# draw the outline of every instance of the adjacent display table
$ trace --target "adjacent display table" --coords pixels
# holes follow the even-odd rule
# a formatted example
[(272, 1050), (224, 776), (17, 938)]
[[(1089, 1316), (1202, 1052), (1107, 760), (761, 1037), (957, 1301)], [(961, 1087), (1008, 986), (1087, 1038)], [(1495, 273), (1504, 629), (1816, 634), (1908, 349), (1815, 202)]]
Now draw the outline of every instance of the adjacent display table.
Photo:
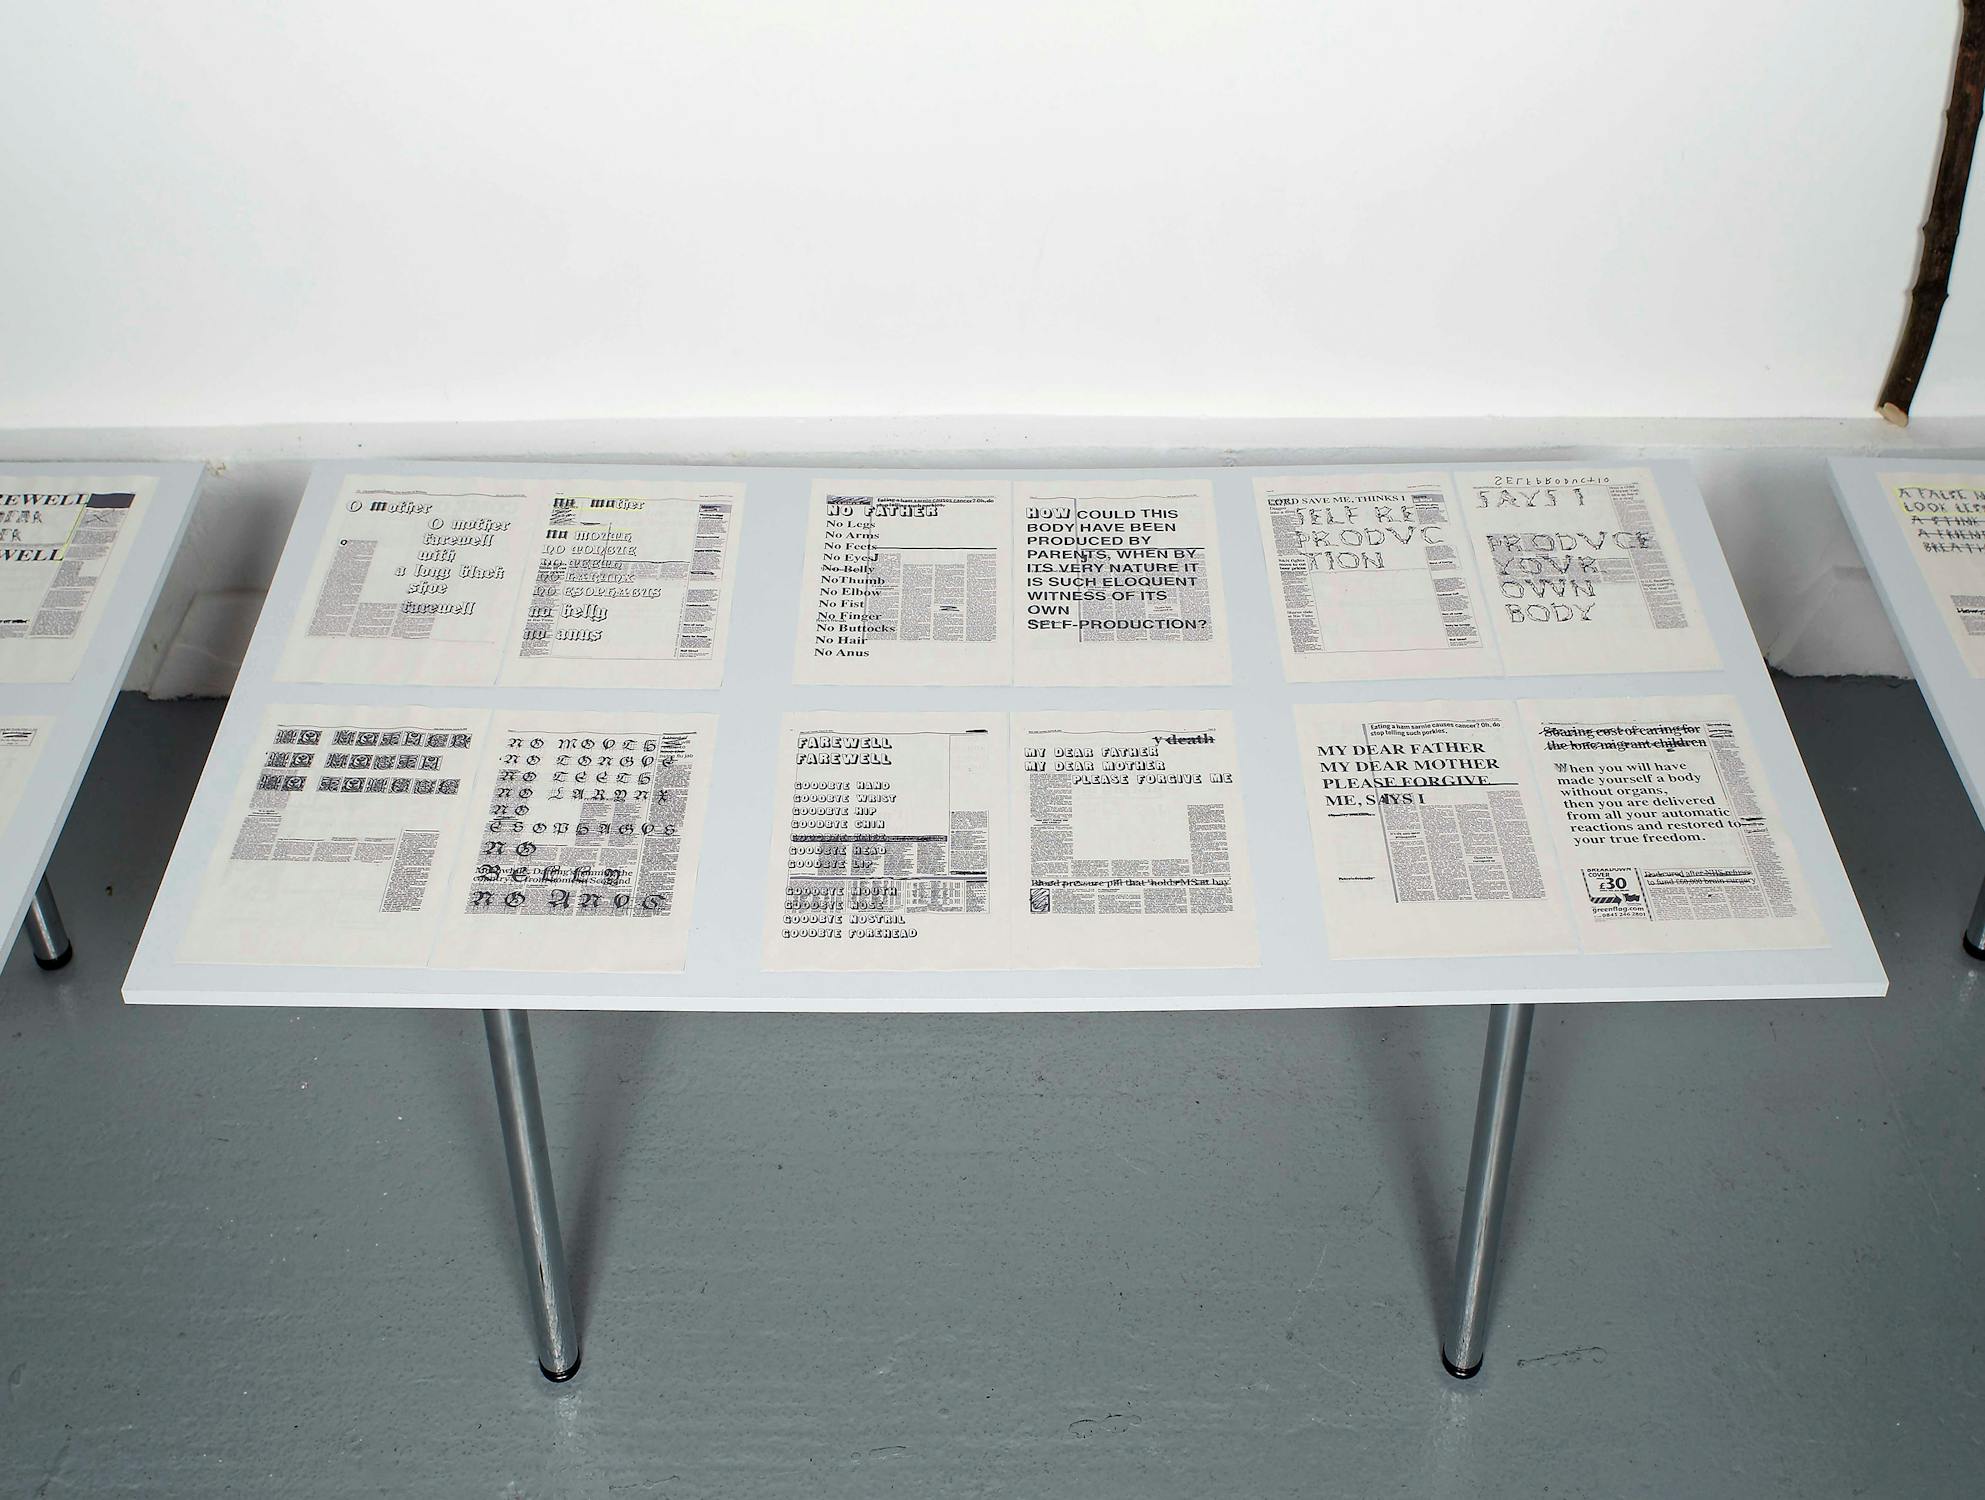
[[(1985, 820), (1985, 511), (1985, 460), (1865, 458), (1828, 461), (1834, 492), (1975, 811)], [(1985, 888), (1981, 888), (1962, 941), (1973, 957), (1985, 960)]]
[(0, 467), (0, 901), (11, 930), (24, 922), (37, 962), (45, 969), (61, 968), (74, 955), (45, 868), (151, 614), (195, 500), (204, 467), (193, 462), (150, 466), (44, 463)]
[[(1476, 1369), (1534, 1003), (1880, 995), (1886, 982), (1686, 466), (1499, 476), (1484, 470), (851, 471), (371, 463), (317, 468), (124, 989), (132, 1003), (478, 1007), (485, 1010), (546, 1374), (563, 1379), (577, 1364), (524, 1008), (817, 1011), (1037, 1011), (1484, 1003), (1494, 1006), (1445, 1361), (1460, 1376)], [(1718, 828), (1716, 857), (1628, 859), (1622, 839), (1698, 841), (1635, 819)], [(1508, 506), (1507, 527), (1463, 512)]]

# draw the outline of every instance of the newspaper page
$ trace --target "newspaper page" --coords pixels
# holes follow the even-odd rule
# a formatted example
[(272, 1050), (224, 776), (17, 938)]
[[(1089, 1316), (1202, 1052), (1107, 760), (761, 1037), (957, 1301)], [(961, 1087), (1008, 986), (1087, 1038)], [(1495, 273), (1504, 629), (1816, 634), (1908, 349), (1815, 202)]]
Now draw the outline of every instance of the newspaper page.
[(1014, 918), (1013, 963), (1030, 967), (1249, 967), (1260, 962), (1232, 719), (1225, 711), (1139, 713), (1055, 713), (1015, 715), (1012, 728), (1018, 768), (1010, 826), (1026, 833), (1027, 877), (1025, 907)]
[(16, 812), (54, 721), (44, 717), (10, 716), (0, 720), (0, 829), (7, 828)]
[(713, 723), (711, 716), (278, 705), (265, 715), (182, 942), (180, 961), (398, 968), (667, 972), (683, 967)]
[(535, 515), (525, 483), (425, 477), (352, 476), (345, 481), (322, 537), (276, 678), (283, 681), (487, 686), (498, 679), (518, 602)]
[(1706, 698), (1528, 701), (1521, 706), (1553, 823), (1583, 949), (1598, 952), (1666, 952), (1823, 946), (1825, 935), (1734, 699)]
[(715, 687), (721, 679), (742, 487), (734, 482), (493, 479), (357, 475), (346, 478), (325, 528), (276, 677), (292, 682), (550, 686)]
[(1985, 675), (1985, 475), (1883, 474), (1879, 480), (1893, 507), (1920, 570), (1967, 669), (1974, 676)]
[(764, 965), (770, 970), (884, 970), (999, 969), (1012, 967), (1007, 900), (1012, 881), (1007, 836), (1006, 724), (1004, 715), (807, 713), (786, 716), (781, 730), (779, 816), (771, 853)]
[(268, 710), (243, 761), (243, 773), (177, 955), (183, 962), (417, 967), (427, 960), (447, 885), (447, 863), (474, 825), (470, 799), (489, 718), (486, 710), (276, 705)]
[(30, 474), (0, 475), (0, 682), (46, 683), (70, 681), (81, 664), (157, 483), (147, 476), (106, 477), (84, 481), (39, 482)]
[(678, 972), (686, 965), (690, 906), (710, 777), (715, 716), (517, 711), (495, 714), (471, 803), (477, 817), (472, 850), (459, 867), (430, 966), (437, 968), (607, 972)]
[(1647, 469), (1483, 469), (1458, 472), (1456, 479), (1505, 672), (1513, 674), (1716, 670), (1720, 662), (1654, 478)]
[(1224, 599), (1211, 486), (1202, 480), (1021, 482), (1016, 490), (1014, 555), (1021, 572), (1010, 596), (1019, 614), (1014, 627), (1014, 680), (1023, 685), (1205, 685), (1231, 682)]
[(1008, 482), (906, 483), (878, 476), (872, 481), (816, 480), (811, 494), (795, 681), (815, 684), (990, 685), (1011, 681), (1013, 651), (1007, 619), (1012, 541), (1012, 487)]
[(1423, 701), (1296, 706), (1297, 731), (1330, 954), (1342, 958), (1567, 953), (1577, 948), (1548, 845), (1549, 829), (1525, 752), (1523, 725), (1514, 703)]
[(816, 684), (937, 685), (1181, 685), (1225, 683), (1231, 675), (1211, 487), (1201, 481), (893, 481), (881, 478), (816, 481), (811, 495), (795, 681)]
[(529, 590), (500, 681), (505, 685), (563, 687), (716, 688), (722, 680), (743, 488), (735, 482), (592, 482), (553, 488), (539, 517)]
[(1500, 670), (1477, 577), (1472, 545), (1452, 487), (1442, 472), (1256, 478), (1257, 519), (1277, 608), (1285, 676), (1293, 682), (1490, 675)]

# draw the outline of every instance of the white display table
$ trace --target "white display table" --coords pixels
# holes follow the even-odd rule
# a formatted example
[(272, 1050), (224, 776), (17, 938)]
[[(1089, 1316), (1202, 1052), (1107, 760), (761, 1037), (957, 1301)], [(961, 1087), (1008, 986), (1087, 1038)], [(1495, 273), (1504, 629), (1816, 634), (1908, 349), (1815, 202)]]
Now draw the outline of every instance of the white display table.
[[(1985, 461), (1896, 458), (1829, 459), (1830, 476), (1839, 504), (1974, 809), (1985, 821), (1985, 678), (1979, 672), (1985, 620), (1964, 603), (1972, 586), (1985, 591)], [(1985, 960), (1985, 888), (1981, 890), (1963, 939), (1972, 956)]]
[[(1533, 1003), (1881, 995), (1886, 980), (1685, 464), (1644, 465), (1667, 502), (1666, 558), (1694, 584), (1636, 583), (1653, 611), (1687, 611), (1686, 647), (1656, 641), (1672, 670), (1612, 672), (1605, 652), (1586, 651), (1574, 671), (1541, 672), (1535, 652), (1492, 640), (1486, 617), (1446, 639), (1473, 675), (1383, 679), (1387, 632), (1373, 626), (1355, 654), (1320, 666), (1299, 650), (1303, 631), (1335, 629), (1322, 579), (1301, 623), (1283, 629), (1283, 591), (1264, 553), (1258, 477), (1328, 485), (1341, 476), (1410, 473), (1464, 488), (1463, 470), (1246, 469), (993, 473), (370, 462), (317, 467), (124, 989), (132, 1003), (478, 1007), (487, 1012), (539, 1322), (540, 1363), (556, 1378), (577, 1367), (521, 1008), (975, 1012), (1483, 1003), (1496, 1006), (1449, 1349), (1456, 1374), (1474, 1370)], [(767, 967), (766, 930), (778, 910), (766, 850), (782, 848), (782, 720), (787, 716), (956, 714), (1008, 718), (1073, 712), (1200, 716), (1232, 736), (1259, 962), (1217, 967), (1092, 966), (871, 971)], [(1789, 863), (1802, 875), (1803, 945), (1633, 952), (1575, 951), (1333, 956), (1295, 729), (1299, 713), (1320, 705), (1549, 704), (1557, 710), (1652, 700), (1733, 701)], [(352, 966), (322, 933), (295, 941), (312, 962), (284, 961), (284, 938), (250, 916), (229, 927), (230, 903), (257, 899), (256, 859), (351, 860), (352, 838), (292, 838), (295, 799), (345, 790), (402, 793), (512, 774), (474, 765), (474, 738), (505, 722), (596, 723), (637, 715), (714, 716), (693, 754), (702, 785), (699, 861), (687, 841), (673, 896), (689, 910), (679, 972), (600, 972), (583, 927), (546, 921), (530, 962), (478, 968), (473, 937), (425, 946), (379, 936), (393, 961)], [(795, 684), (809, 609), (808, 516), (818, 492), (915, 493), (921, 484), (974, 500), (1115, 485), (1121, 495), (1209, 497), (1220, 579), (1211, 594), (1225, 634), (1191, 652), (1195, 685), (1128, 686), (1137, 670), (1074, 687), (1015, 683), (1068, 680), (1070, 667), (976, 653), (971, 686), (913, 679), (917, 663), (861, 668), (886, 681)], [(457, 518), (456, 490), (489, 504), (535, 495), (673, 483), (726, 509), (699, 565), (732, 594), (714, 614), (699, 604), (690, 660), (575, 669), (566, 687), (528, 651), (436, 642), (424, 624), (396, 642), (375, 598), (397, 511)], [(378, 837), (365, 857), (390, 862), (398, 929), (455, 832), (417, 846)], [(493, 551), (466, 572), (447, 609), (500, 611)], [(459, 926), (488, 896), (455, 884), (435, 922)], [(964, 542), (954, 581), (995, 564)], [(674, 643), (693, 634), (673, 613), (658, 628)], [(668, 670), (698, 686), (657, 686)]]
[[(793, 686), (806, 508), (814, 470), (580, 468), (580, 475), (733, 480), (745, 485), (723, 685), (689, 692), (636, 686), (427, 686), (276, 680), (336, 492), (348, 473), (535, 479), (576, 470), (534, 465), (321, 465), (314, 475), (125, 987), (132, 1003), (847, 1011), (1089, 1010), (1850, 996), (1881, 992), (1883, 975), (1686, 465), (1653, 464), (1722, 664), (1720, 671), (1294, 683), (1284, 679), (1249, 470), (1147, 471), (1145, 477), (1209, 482), (1218, 515), (1232, 661), (1232, 685), (1185, 687)], [(228, 818), (246, 760), (264, 748), (257, 736), (270, 709), (284, 704), (715, 714), (717, 737), (682, 973), (493, 970), (184, 962), (177, 955), (214, 848), (235, 838)], [(1234, 717), (1259, 931), (1260, 964), (1244, 968), (814, 973), (768, 972), (761, 961), (767, 878), (764, 853), (775, 837), (778, 730), (783, 713), (810, 709), (865, 712), (1222, 709)], [(1826, 936), (1822, 947), (1761, 951), (1341, 959), (1330, 952), (1292, 727), (1294, 705), (1425, 699), (1610, 699), (1726, 694), (1740, 703)]]
[(44, 968), (59, 968), (73, 953), (45, 877), (46, 866), (152, 611), (194, 503), (204, 467), (196, 463), (145, 465), (43, 463), (0, 466), (0, 719), (0, 909), (11, 930), (25, 918), (37, 960)]

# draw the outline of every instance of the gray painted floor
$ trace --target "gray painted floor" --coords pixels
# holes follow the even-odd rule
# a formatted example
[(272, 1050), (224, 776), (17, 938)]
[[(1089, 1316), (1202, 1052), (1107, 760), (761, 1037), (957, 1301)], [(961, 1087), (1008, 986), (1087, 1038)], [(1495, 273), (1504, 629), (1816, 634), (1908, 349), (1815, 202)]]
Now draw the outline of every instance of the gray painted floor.
[(562, 1204), (585, 1319), (585, 1368), (569, 1387), (544, 1383), (531, 1357), (482, 1034), (476, 1014), (124, 1010), (116, 992), (219, 709), (123, 701), (53, 866), (80, 957), (50, 978), (17, 946), (0, 975), (0, 1486), (3, 1496), (1111, 1496), (1976, 1495), (1980, 1487), (1985, 978), (1957, 949), (1985, 846), (1913, 686), (1796, 680), (1782, 693), (1895, 983), (1888, 1002), (1560, 1008), (1539, 1017), (1487, 1368), (1466, 1386), (1440, 1372), (1433, 1324), (1457, 1215), (1484, 1023), (1480, 1011), (924, 1019), (541, 1016), (536, 1035)]

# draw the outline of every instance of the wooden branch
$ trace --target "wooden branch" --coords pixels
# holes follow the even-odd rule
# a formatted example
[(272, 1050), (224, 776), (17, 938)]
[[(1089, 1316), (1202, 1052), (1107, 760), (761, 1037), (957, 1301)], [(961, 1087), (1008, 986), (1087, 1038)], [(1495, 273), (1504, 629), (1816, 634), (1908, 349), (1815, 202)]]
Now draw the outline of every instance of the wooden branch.
[(1946, 116), (1943, 144), (1927, 214), (1922, 226), (1920, 261), (1899, 341), (1876, 405), (1882, 416), (1893, 424), (1905, 427), (1946, 299), (1985, 93), (1985, 0), (1966, 0)]

